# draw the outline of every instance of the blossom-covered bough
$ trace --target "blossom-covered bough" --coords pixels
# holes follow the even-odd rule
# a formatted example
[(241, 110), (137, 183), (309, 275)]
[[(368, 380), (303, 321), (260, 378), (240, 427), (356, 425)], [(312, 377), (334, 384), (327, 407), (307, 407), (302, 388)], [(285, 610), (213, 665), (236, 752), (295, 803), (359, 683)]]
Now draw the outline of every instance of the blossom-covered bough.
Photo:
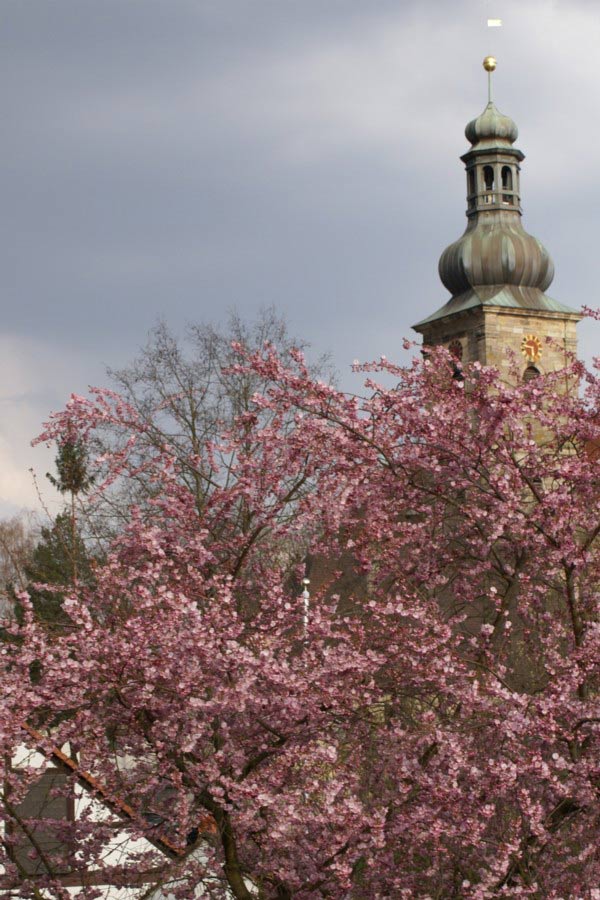
[[(494, 371), (475, 364), (453, 379), (453, 359), (442, 349), (404, 369), (383, 361), (366, 367), (369, 396), (352, 398), (310, 377), (299, 354), (289, 367), (268, 346), (261, 354), (240, 354), (239, 366), (253, 369), (268, 386), (219, 442), (203, 448), (197, 471), (210, 473), (211, 483), (201, 510), (178, 474), (178, 458), (166, 444), (141, 460), (135, 448), (147, 425), (118, 395), (102, 391), (71, 399), (65, 411), (53, 416), (39, 440), (60, 442), (66, 433), (88, 443), (99, 429), (113, 429), (118, 449), (98, 460), (91, 506), (120, 480), (142, 476), (153, 489), (129, 517), (106, 559), (96, 567), (93, 587), (72, 585), (63, 604), (69, 624), (52, 634), (37, 622), (24, 597), (25, 621), (9, 627), (2, 648), (3, 684), (7, 685), (0, 726), (5, 787), (4, 877), (22, 885), (22, 897), (66, 898), (65, 873), (102, 872), (114, 821), (84, 814), (62, 832), (61, 859), (50, 854), (28, 881), (13, 861), (22, 834), (13, 814), (35, 772), (8, 765), (23, 741), (23, 722), (57, 747), (70, 747), (111, 797), (120, 797), (138, 814), (117, 826), (133, 838), (163, 836), (184, 851), (160, 864), (170, 896), (284, 900), (401, 897), (591, 897), (599, 882), (599, 681), (600, 380), (573, 360), (567, 370), (513, 386), (500, 383)], [(335, 574), (311, 595), (308, 623), (300, 590), (301, 562), (308, 552), (330, 561), (351, 555), (367, 586), (361, 598), (336, 594)], [(139, 885), (139, 872), (156, 867), (156, 842), (145, 852), (138, 845), (119, 872), (132, 897), (166, 897), (150, 882)], [(82, 877), (78, 897), (106, 896)], [(564, 390), (578, 379), (583, 391)], [(230, 460), (220, 473), (215, 459)]]

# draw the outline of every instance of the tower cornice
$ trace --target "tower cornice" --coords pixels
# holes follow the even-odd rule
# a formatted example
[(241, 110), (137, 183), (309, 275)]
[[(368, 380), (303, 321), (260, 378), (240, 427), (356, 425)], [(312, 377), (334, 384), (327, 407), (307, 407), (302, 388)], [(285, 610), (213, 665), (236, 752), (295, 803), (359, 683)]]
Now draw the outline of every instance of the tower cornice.
[(515, 158), (521, 163), (525, 158), (525, 154), (518, 148), (507, 146), (496, 146), (488, 148), (473, 147), (459, 158), (466, 164), (470, 163), (472, 160), (486, 156), (493, 158), (507, 156)]

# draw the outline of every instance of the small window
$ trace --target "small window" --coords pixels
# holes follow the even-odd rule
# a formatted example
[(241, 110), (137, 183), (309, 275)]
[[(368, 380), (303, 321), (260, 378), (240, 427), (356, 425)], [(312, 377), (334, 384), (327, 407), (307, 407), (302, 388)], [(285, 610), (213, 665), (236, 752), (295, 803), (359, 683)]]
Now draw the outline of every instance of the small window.
[(476, 181), (475, 172), (472, 168), (468, 174), (468, 192), (470, 196), (476, 193)]
[(528, 382), (540, 376), (540, 372), (538, 368), (533, 365), (529, 365), (525, 370), (523, 376), (523, 381)]

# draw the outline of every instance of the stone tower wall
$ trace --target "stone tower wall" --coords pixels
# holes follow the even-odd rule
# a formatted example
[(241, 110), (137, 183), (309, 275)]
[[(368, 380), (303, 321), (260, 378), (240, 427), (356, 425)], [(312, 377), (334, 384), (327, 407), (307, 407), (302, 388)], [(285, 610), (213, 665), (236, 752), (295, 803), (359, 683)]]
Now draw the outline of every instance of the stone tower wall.
[[(463, 364), (475, 362), (496, 367), (506, 381), (514, 380), (511, 371), (516, 359), (517, 367), (524, 372), (528, 365), (533, 364), (542, 374), (565, 367), (569, 354), (575, 355), (577, 348), (576, 324), (580, 316), (529, 310), (488, 308), (481, 307), (435, 321), (423, 331), (424, 345), (437, 346), (441, 345), (451, 349), (460, 343)], [(531, 360), (524, 355), (522, 347), (523, 341), (529, 334), (537, 337), (541, 344), (539, 359)]]

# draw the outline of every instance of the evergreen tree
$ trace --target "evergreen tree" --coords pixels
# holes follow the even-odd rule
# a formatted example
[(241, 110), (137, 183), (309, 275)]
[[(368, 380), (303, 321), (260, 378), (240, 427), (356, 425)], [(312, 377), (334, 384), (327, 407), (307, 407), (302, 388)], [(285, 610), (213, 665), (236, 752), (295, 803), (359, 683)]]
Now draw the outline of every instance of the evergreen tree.
[(68, 576), (68, 583), (75, 583), (78, 579), (78, 559), (77, 546), (78, 542), (76, 505), (78, 496), (88, 492), (93, 483), (93, 478), (88, 475), (87, 452), (82, 440), (68, 436), (60, 443), (55, 461), (57, 476), (47, 473), (47, 477), (53, 485), (61, 494), (69, 496), (69, 513), (65, 514), (68, 518), (70, 531), (69, 540), (66, 546), (70, 553), (70, 566), (64, 571)]
[(89, 491), (94, 479), (88, 475), (87, 453), (82, 441), (68, 436), (59, 445), (55, 461), (56, 475), (47, 472), (47, 478), (60, 493), (69, 497), (64, 510), (58, 514), (50, 527), (42, 527), (39, 541), (25, 569), (29, 594), (38, 618), (47, 625), (59, 625), (67, 620), (61, 611), (65, 591), (71, 586), (78, 584), (90, 585), (92, 581), (91, 562), (78, 525), (77, 514), (77, 498)]
[[(88, 585), (92, 583), (92, 575), (91, 562), (84, 542), (76, 527), (73, 530), (73, 519), (67, 511), (57, 515), (51, 526), (42, 528), (40, 539), (25, 570), (29, 585), (28, 590), (36, 613), (39, 619), (49, 624), (57, 624), (64, 620), (61, 609), (65, 589), (76, 581)], [(36, 585), (49, 585), (47, 589)]]

